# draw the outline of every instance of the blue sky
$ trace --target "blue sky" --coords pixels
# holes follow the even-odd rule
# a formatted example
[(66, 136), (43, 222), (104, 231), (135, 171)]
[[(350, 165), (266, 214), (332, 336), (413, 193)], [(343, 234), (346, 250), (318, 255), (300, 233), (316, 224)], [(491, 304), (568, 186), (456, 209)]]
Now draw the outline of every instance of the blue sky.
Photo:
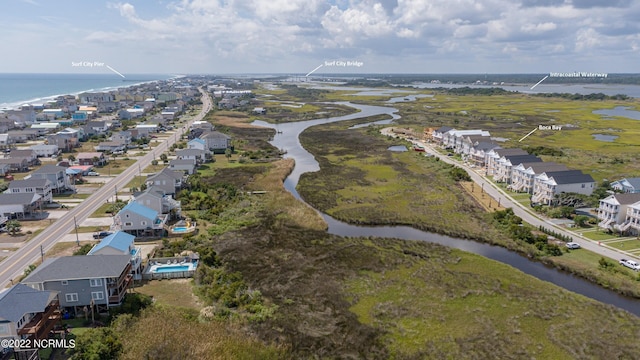
[(109, 72), (105, 67), (72, 66), (72, 62), (102, 62), (124, 73), (307, 73), (326, 61), (362, 61), (362, 67), (323, 67), (317, 72), (398, 73), (534, 73), (580, 71), (612, 73), (640, 71), (640, 0), (396, 0), (204, 0), (156, 1), (4, 0), (0, 17), (0, 39), (3, 45), (3, 58), (0, 62), (0, 72)]

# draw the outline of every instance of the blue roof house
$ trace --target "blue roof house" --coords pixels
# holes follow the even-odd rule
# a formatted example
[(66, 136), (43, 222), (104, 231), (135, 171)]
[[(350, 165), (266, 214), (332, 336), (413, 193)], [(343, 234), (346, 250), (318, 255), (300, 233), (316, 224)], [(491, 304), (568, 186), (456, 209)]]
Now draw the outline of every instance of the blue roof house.
[(118, 212), (114, 218), (114, 222), (115, 228), (136, 236), (137, 237), (159, 237), (164, 235), (167, 228), (166, 223), (168, 219), (168, 215), (159, 214), (156, 210), (149, 208), (134, 201), (131, 201), (122, 209)]
[(118, 231), (104, 238), (87, 253), (87, 255), (131, 255), (131, 263), (132, 267), (131, 270), (134, 275), (138, 275), (140, 273), (142, 262), (140, 247), (136, 247), (134, 243), (135, 237), (132, 235), (123, 231)]

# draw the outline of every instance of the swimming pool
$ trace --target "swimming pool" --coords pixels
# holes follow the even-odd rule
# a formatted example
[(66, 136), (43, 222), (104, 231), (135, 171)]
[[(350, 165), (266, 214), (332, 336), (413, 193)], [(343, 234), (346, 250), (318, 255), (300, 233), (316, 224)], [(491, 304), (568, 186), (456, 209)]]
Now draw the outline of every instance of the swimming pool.
[(196, 269), (197, 263), (188, 262), (188, 263), (155, 264), (150, 267), (148, 271), (150, 273), (164, 273), (181, 272), (192, 271)]
[(175, 227), (171, 229), (173, 230), (171, 231), (176, 232), (185, 232), (189, 229), (186, 227)]

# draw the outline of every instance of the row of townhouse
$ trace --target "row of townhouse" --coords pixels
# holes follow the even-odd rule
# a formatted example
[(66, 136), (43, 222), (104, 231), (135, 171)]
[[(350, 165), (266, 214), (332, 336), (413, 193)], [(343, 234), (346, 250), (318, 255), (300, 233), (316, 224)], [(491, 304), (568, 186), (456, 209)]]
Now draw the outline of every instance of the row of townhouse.
[(430, 140), (443, 147), (462, 155), (463, 159), (477, 166), (485, 168), (487, 176), (491, 177), (497, 182), (506, 183), (509, 190), (531, 194), (531, 204), (553, 204), (558, 194), (569, 192), (590, 195), (595, 187), (595, 181), (591, 176), (578, 170), (571, 170), (564, 165), (551, 162), (546, 162), (520, 148), (503, 148), (491, 139), (489, 132), (481, 130), (457, 130), (446, 126), (430, 131)]

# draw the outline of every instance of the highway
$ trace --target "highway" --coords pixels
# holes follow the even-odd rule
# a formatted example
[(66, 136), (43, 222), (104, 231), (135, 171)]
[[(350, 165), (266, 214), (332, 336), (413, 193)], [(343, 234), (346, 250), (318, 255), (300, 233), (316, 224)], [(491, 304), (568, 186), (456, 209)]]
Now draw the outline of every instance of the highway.
[[(601, 244), (600, 242), (589, 239), (574, 232), (561, 227), (533, 212), (533, 210), (514, 200), (504, 190), (499, 188), (491, 181), (470, 166), (443, 154), (436, 150), (432, 144), (421, 141), (413, 140), (412, 143), (423, 147), (427, 153), (436, 156), (442, 161), (465, 169), (475, 183), (479, 186), (491, 197), (500, 203), (501, 207), (512, 208), (515, 214), (520, 217), (526, 222), (536, 227), (542, 226), (546, 228), (571, 237), (573, 241), (578, 243), (585, 249), (617, 261), (623, 258), (632, 259), (640, 261), (638, 257), (630, 253)], [(389, 128), (383, 130), (383, 134), (387, 135), (391, 135)], [(403, 135), (394, 133), (393, 136), (401, 136)]]
[(177, 129), (175, 134), (164, 140), (119, 175), (111, 179), (92, 195), (44, 230), (43, 232), (27, 242), (0, 263), (0, 289), (4, 288), (23, 275), (24, 270), (41, 259), (42, 254), (51, 249), (63, 236), (72, 232), (76, 226), (92, 214), (111, 197), (130, 182), (140, 170), (150, 165), (153, 160), (157, 158), (172, 145), (185, 133), (193, 122), (202, 120), (207, 113), (212, 109), (212, 101), (210, 97), (201, 87), (202, 108), (199, 114), (187, 121), (185, 126)]

